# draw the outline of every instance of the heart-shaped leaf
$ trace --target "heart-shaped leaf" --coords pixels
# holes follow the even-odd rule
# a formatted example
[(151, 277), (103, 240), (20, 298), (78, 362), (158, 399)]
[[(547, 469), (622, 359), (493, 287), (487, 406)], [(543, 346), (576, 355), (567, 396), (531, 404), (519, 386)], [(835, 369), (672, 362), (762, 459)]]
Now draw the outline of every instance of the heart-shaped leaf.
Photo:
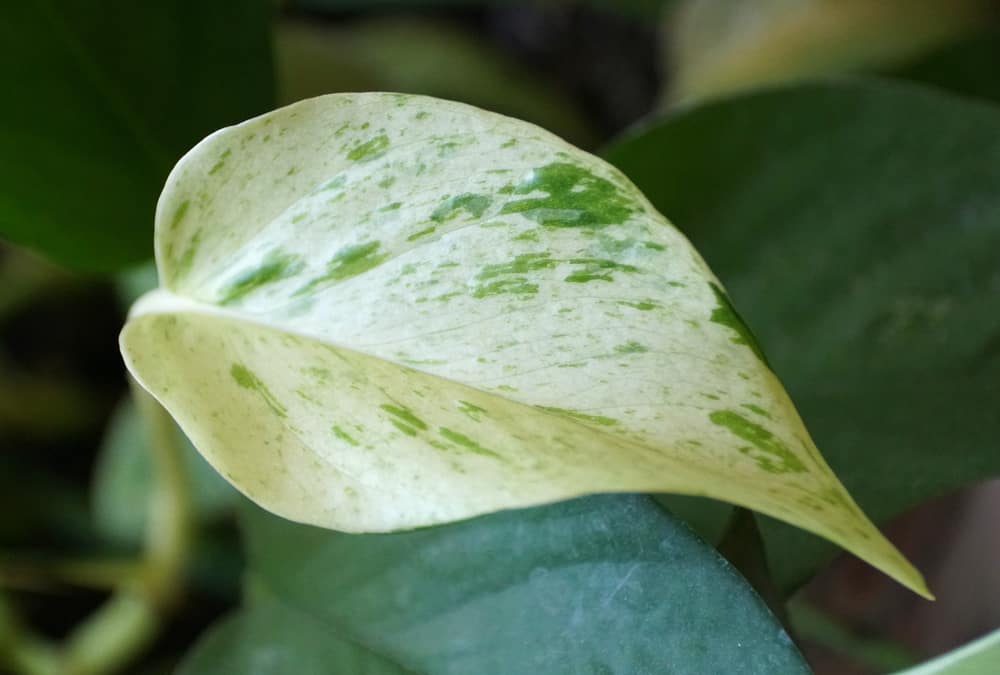
[[(411, 532), (383, 535), (350, 535), (289, 523), (248, 504), (243, 520), (251, 569), (250, 604), (242, 616), (209, 637), (193, 652), (184, 673), (244, 672), (224, 669), (227, 664), (268, 654), (287, 665), (268, 672), (320, 673), (393, 672), (387, 664), (395, 664), (400, 672), (433, 675), (506, 675), (511, 673), (578, 674), (742, 673), (749, 675), (796, 675), (810, 672), (784, 630), (733, 567), (647, 497), (601, 495), (537, 508), (493, 514), (469, 521)], [(256, 628), (270, 616), (288, 618), (270, 636)], [(323, 653), (329, 660), (323, 669), (311, 669)]]
[(126, 363), (137, 379), (165, 405), (206, 458), (252, 499), (291, 519), (349, 531), (380, 531), (437, 523), (599, 491), (660, 491), (707, 495), (762, 511), (837, 541), (921, 593), (926, 592), (919, 575), (863, 516), (825, 464), (752, 336), (697, 253), (624, 176), (610, 165), (529, 124), (454, 103), (397, 94), (358, 94), (313, 98), (214, 134), (189, 153), (173, 171), (158, 205), (156, 243), (162, 288), (139, 300), (120, 338)]
[[(1000, 475), (1000, 422), (995, 403), (1000, 397), (1000, 192), (1000, 110), (918, 87), (884, 82), (843, 82), (787, 87), (693, 107), (637, 131), (611, 149), (607, 155), (630, 175), (660, 209), (673, 215), (722, 277), (761, 335), (777, 372), (784, 379), (834, 469), (867, 512), (879, 522), (972, 481)], [(761, 526), (777, 582), (788, 590), (807, 578), (835, 552), (827, 543), (770, 520)]]

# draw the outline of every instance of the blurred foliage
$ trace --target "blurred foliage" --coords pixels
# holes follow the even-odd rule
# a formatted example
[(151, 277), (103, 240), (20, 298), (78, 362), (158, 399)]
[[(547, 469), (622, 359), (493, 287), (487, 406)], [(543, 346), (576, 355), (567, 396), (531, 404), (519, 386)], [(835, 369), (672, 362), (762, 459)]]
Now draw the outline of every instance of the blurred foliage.
[(670, 51), (668, 65), (673, 74), (669, 100), (675, 102), (708, 97), (782, 81), (899, 65), (923, 53), (981, 29), (996, 14), (991, 0), (886, 0), (878, 3), (870, 0), (747, 0), (739, 3), (728, 0), (686, 0), (669, 18)]
[(451, 23), (412, 18), (383, 18), (354, 22), (344, 28), (325, 28), (302, 22), (280, 23), (276, 33), (276, 56), (280, 101), (289, 102), (330, 92), (359, 91), (388, 91), (422, 94), (459, 101), (536, 123), (581, 146), (593, 146), (596, 141), (594, 129), (558, 84), (538, 77)]
[[(1000, 285), (1000, 192), (1000, 116), (994, 108), (902, 85), (845, 83), (833, 85), (804, 85), (745, 95), (683, 110), (630, 135), (606, 153), (689, 236), (724, 283), (759, 338), (777, 375), (784, 381), (823, 454), (867, 514), (881, 522), (931, 497), (1000, 473), (1000, 456), (995, 446), (1000, 420), (985, 402), (1000, 400)], [(833, 555), (833, 548), (804, 533), (765, 518), (763, 530), (775, 579), (787, 589), (802, 582)]]
[(154, 3), (106, 0), (100, 12), (85, 0), (38, 1), (10, 3), (0, 24), (0, 61), (6, 64), (5, 89), (16, 94), (0, 110), (0, 155), (17, 160), (0, 162), (0, 235), (41, 250), (56, 261), (76, 268), (106, 272), (150, 256), (152, 207), (171, 165), (196, 141), (217, 128), (267, 110), (272, 104), (268, 35), (272, 1), (256, 0), (240, 3), (198, 3), (182, 0)]

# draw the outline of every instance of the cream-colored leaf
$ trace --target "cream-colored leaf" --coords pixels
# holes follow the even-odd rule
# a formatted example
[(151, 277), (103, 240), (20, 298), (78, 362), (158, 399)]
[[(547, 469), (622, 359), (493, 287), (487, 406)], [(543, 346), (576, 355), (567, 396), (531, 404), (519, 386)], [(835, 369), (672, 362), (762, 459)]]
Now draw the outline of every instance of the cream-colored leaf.
[(819, 455), (787, 396), (710, 271), (690, 245), (615, 168), (531, 125), (456, 103), (394, 94), (352, 94), (310, 99), (214, 134), (191, 151), (173, 171), (158, 206), (156, 242), (162, 288), (137, 301), (121, 339), (126, 362), (137, 379), (163, 403), (210, 462), (256, 502), (288, 518), (348, 531), (380, 531), (427, 525), (594, 492), (659, 491), (706, 495), (755, 509), (829, 537), (924, 594), (921, 578), (856, 507)]

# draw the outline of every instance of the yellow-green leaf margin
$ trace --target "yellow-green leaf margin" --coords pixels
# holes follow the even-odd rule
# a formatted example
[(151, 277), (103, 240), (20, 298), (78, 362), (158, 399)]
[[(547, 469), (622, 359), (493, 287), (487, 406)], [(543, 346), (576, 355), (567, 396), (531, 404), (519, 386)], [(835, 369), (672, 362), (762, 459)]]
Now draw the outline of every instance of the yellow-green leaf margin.
[(533, 125), (451, 102), (416, 96), (372, 93), (333, 95), (307, 100), (220, 131), (201, 142), (172, 171), (157, 207), (156, 251), (161, 287), (137, 301), (120, 338), (127, 368), (171, 413), (209, 462), (252, 500), (289, 519), (347, 531), (384, 531), (423, 526), (595, 492), (669, 492), (711, 496), (760, 511), (830, 538), (922, 594), (928, 594), (921, 577), (864, 516), (828, 468), (751, 335), (698, 253), (617, 169)]

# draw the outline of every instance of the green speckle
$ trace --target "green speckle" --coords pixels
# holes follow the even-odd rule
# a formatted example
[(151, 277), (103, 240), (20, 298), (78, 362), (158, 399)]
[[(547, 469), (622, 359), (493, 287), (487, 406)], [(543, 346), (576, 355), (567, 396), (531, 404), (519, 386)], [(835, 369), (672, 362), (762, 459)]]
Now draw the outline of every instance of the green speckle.
[(278, 401), (266, 386), (255, 374), (242, 364), (234, 363), (231, 367), (230, 372), (231, 376), (241, 388), (256, 391), (264, 400), (267, 405), (278, 417), (283, 418), (287, 417), (287, 410)]
[(527, 230), (512, 238), (516, 241), (522, 241), (539, 242), (539, 236), (537, 230)]
[(535, 295), (538, 291), (538, 285), (531, 283), (524, 279), (519, 277), (512, 277), (507, 279), (502, 279), (479, 286), (472, 293), (473, 297), (480, 299), (493, 296), (505, 294), (522, 295)]
[(304, 267), (303, 262), (296, 256), (275, 251), (270, 254), (257, 266), (239, 273), (221, 292), (220, 304), (227, 305), (242, 299), (262, 286), (277, 281), (291, 277), (301, 272)]
[(558, 261), (551, 259), (549, 252), (538, 252), (519, 255), (509, 262), (505, 263), (486, 265), (476, 279), (485, 280), (505, 275), (516, 274), (524, 274), (554, 267)]
[(302, 212), (304, 213), (299, 213), (293, 216), (290, 223), (295, 224), (300, 223), (308, 217), (308, 213)]
[(444, 427), (440, 427), (439, 430), (440, 435), (451, 442), (461, 446), (473, 453), (498, 459), (503, 459), (500, 455), (493, 451), (483, 447), (473, 440), (466, 436), (460, 433)]
[(399, 210), (402, 206), (402, 202), (397, 201), (389, 204), (380, 208), (379, 211), (384, 212)]
[(649, 351), (649, 348), (635, 341), (629, 341), (629, 342), (615, 346), (614, 351), (620, 354), (644, 353)]
[(421, 430), (425, 430), (428, 428), (426, 424), (418, 418), (407, 408), (388, 404), (384, 404), (379, 407), (396, 418), (391, 420), (394, 424), (401, 423), (413, 428)]
[(414, 116), (416, 120), (423, 120), (429, 117), (430, 113), (427, 111), (419, 111)]
[(407, 237), (407, 241), (414, 241), (419, 238), (433, 234), (436, 230), (436, 226), (430, 226), (411, 235)]
[(170, 228), (175, 230), (185, 216), (190, 206), (190, 200), (185, 200), (180, 203), (176, 209), (172, 218)]
[(338, 281), (355, 276), (373, 268), (382, 262), (388, 255), (379, 253), (380, 242), (373, 241), (341, 248), (327, 264), (327, 270), (325, 274), (315, 279), (296, 291), (294, 295), (300, 295), (308, 292), (320, 285)]
[(472, 217), (480, 218), (492, 202), (488, 196), (479, 194), (465, 193), (447, 199), (434, 210), (430, 217), (433, 221), (441, 223), (456, 217), (460, 212), (465, 211)]
[(187, 275), (193, 265), (194, 259), (201, 241), (203, 231), (199, 230), (194, 233), (184, 251), (179, 257), (175, 263), (174, 275), (179, 278)]
[(477, 280), (490, 282), (478, 286), (472, 293), (473, 297), (482, 298), (501, 294), (532, 295), (536, 294), (538, 290), (538, 285), (530, 282), (526, 277), (520, 275), (554, 267), (558, 262), (551, 259), (549, 253), (545, 252), (520, 254), (509, 262), (505, 263), (486, 265), (477, 276)]
[(388, 136), (384, 134), (380, 134), (365, 142), (355, 147), (347, 153), (347, 158), (353, 161), (370, 161), (382, 155), (389, 146), (389, 140)]
[(397, 177), (393, 176), (387, 176), (377, 183), (378, 187), (382, 189), (386, 189), (395, 183)]
[(504, 149), (508, 148), (513, 147), (518, 143), (517, 139), (512, 138), (501, 145), (500, 148)]
[(710, 287), (718, 302), (718, 307), (714, 309), (710, 317), (710, 321), (725, 326), (737, 334), (731, 338), (731, 342), (749, 347), (760, 360), (769, 367), (768, 363), (756, 339), (749, 328), (738, 314), (724, 291), (714, 283), (709, 283)]
[(564, 282), (577, 283), (584, 283), (597, 280), (602, 281), (613, 281), (612, 271), (620, 271), (632, 273), (639, 270), (631, 265), (618, 263), (612, 260), (592, 258), (577, 258), (569, 261), (570, 263), (583, 266), (564, 278)]
[(618, 304), (632, 308), (641, 311), (649, 311), (660, 308), (660, 305), (652, 301), (646, 300), (637, 302), (621, 301)]
[(500, 191), (512, 194), (527, 194), (537, 191), (549, 193), (544, 197), (534, 197), (510, 201), (502, 208), (501, 213), (519, 213), (545, 226), (560, 227), (602, 227), (607, 225), (623, 223), (635, 210), (619, 188), (606, 179), (598, 176), (579, 165), (567, 163), (552, 163), (531, 172), (522, 182)]
[(342, 440), (350, 445), (355, 447), (359, 446), (358, 440), (356, 440), (344, 430), (340, 426), (334, 425), (331, 430), (337, 438)]
[(476, 421), (479, 421), (481, 414), (486, 412), (486, 410), (474, 404), (464, 401), (458, 401), (458, 409), (465, 414)]
[(223, 168), (225, 164), (226, 160), (232, 153), (231, 149), (227, 149), (220, 155), (217, 161), (209, 171), (208, 174), (213, 175)]
[(342, 173), (320, 185), (315, 191), (316, 192), (328, 191), (342, 188), (346, 183), (346, 178)]
[(742, 404), (741, 408), (742, 407), (763, 417), (767, 419), (773, 419), (771, 415), (768, 411), (761, 407), (755, 404)]
[(753, 444), (753, 448), (740, 448), (740, 451), (751, 456), (762, 470), (772, 473), (797, 473), (807, 470), (798, 458), (786, 447), (784, 443), (768, 430), (733, 411), (721, 410), (709, 413), (709, 419), (717, 425), (725, 428), (738, 437)]
[(602, 426), (611, 426), (619, 423), (615, 419), (604, 416), (587, 414), (572, 410), (549, 406), (535, 406), (543, 410), (574, 419)]
[(417, 436), (417, 430), (410, 426), (405, 424), (397, 419), (390, 419), (389, 421), (400, 431), (407, 435), (412, 436)]

